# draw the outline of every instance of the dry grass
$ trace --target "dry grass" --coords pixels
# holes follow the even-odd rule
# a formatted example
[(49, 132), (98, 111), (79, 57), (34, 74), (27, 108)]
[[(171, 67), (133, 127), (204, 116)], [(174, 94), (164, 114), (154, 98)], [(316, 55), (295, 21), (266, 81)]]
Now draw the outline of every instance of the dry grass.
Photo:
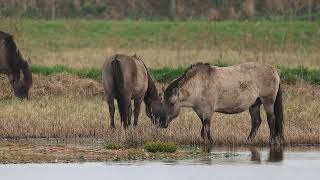
[[(176, 142), (179, 144), (201, 144), (200, 132), (201, 124), (199, 120), (191, 109), (184, 109), (176, 120), (174, 120), (168, 129), (159, 129), (153, 126), (142, 109), (139, 125), (136, 129), (130, 129), (126, 131), (120, 128), (118, 112), (116, 115), (116, 124), (117, 128), (115, 130), (109, 129), (109, 116), (102, 93), (101, 84), (92, 80), (80, 79), (67, 75), (56, 75), (47, 77), (39, 76), (35, 76), (35, 83), (31, 93), (31, 99), (28, 101), (21, 101), (15, 98), (8, 98), (11, 96), (0, 97), (0, 138), (73, 138), (86, 137), (99, 138), (103, 139), (107, 142), (114, 142), (121, 143), (125, 146), (139, 146), (148, 141), (161, 140), (167, 140)], [(302, 83), (294, 86), (285, 86), (285, 133), (285, 141), (289, 144), (316, 144), (320, 143), (320, 115), (319, 111), (320, 105), (320, 87), (307, 85)], [(215, 114), (212, 125), (212, 131), (215, 144), (220, 145), (240, 145), (247, 144), (246, 138), (250, 129), (250, 125), (249, 114), (246, 112), (238, 115), (231, 115)], [(263, 123), (257, 135), (256, 140), (252, 143), (261, 145), (266, 144), (269, 136), (269, 132), (264, 114), (263, 116)], [(1, 79), (1, 92), (10, 93), (8, 89), (4, 88), (5, 81)]]
[(194, 49), (190, 50), (186, 49), (174, 49), (172, 50), (160, 48), (152, 49), (132, 49), (90, 48), (77, 49), (59, 52), (41, 51), (33, 51), (29, 56), (33, 65), (39, 65), (50, 66), (63, 64), (72, 67), (101, 67), (106, 57), (110, 56), (116, 53), (132, 54), (136, 53), (142, 57), (148, 67), (156, 68), (165, 67), (165, 66), (169, 67), (188, 66), (193, 63), (200, 61), (215, 63), (219, 61), (229, 64), (234, 64), (251, 61), (268, 63), (275, 65), (281, 65), (289, 67), (305, 66), (311, 68), (320, 68), (319, 57), (320, 55), (318, 51), (275, 51), (247, 50), (241, 50), (237, 51), (222, 47), (222, 48), (210, 50), (204, 49)]
[[(52, 76), (42, 76), (34, 74), (33, 77), (33, 85), (30, 91), (31, 95), (31, 98), (35, 98), (48, 95), (54, 95), (72, 97), (90, 97), (98, 95), (103, 95), (103, 89), (102, 84), (94, 80), (88, 79), (82, 79), (66, 74), (60, 74)], [(13, 98), (13, 94), (12, 94), (9, 82), (5, 76), (0, 76), (0, 99), (6, 99)]]

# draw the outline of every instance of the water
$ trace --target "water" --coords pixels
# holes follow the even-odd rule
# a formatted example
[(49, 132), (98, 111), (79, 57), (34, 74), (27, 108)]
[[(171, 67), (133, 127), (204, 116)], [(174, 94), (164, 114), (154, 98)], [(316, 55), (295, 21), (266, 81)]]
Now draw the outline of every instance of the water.
[(259, 149), (252, 148), (248, 149), (240, 149), (228, 151), (224, 150), (215, 150), (207, 157), (194, 160), (154, 162), (147, 161), (141, 162), (110, 162), (88, 163), (64, 164), (18, 164), (0, 165), (0, 180), (13, 180), (17, 179), (28, 180), (34, 180), (38, 179), (45, 180), (69, 180), (73, 179), (80, 180), (84, 179), (97, 180), (117, 179), (126, 180), (136, 179), (143, 180), (164, 180), (189, 180), (193, 179), (198, 180), (212, 179), (223, 180), (243, 180), (248, 180), (253, 179), (262, 180), (285, 179), (293, 180), (310, 179), (319, 179), (320, 175), (320, 149), (316, 148), (309, 148), (301, 150), (293, 149), (287, 149), (284, 151), (281, 149)]

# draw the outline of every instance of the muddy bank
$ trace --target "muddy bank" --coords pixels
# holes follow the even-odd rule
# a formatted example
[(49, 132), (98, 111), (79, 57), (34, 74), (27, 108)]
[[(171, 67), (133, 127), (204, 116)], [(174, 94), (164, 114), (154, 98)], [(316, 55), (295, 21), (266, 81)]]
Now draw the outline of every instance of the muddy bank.
[(42, 140), (15, 140), (17, 141), (0, 140), (0, 164), (27, 163), (60, 163), (83, 162), (94, 162), (117, 161), (147, 160), (178, 160), (192, 158), (198, 156), (200, 154), (190, 150), (180, 150), (174, 153), (150, 153), (141, 148), (130, 149), (125, 148), (117, 150), (109, 150), (91, 140), (87, 140), (86, 142), (79, 142), (75, 143), (58, 141), (57, 142)]

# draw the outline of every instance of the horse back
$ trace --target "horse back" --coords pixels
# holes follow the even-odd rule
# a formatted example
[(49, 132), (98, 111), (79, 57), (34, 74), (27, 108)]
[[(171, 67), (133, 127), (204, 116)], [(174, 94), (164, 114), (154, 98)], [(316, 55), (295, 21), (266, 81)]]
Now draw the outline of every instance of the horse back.
[(245, 63), (233, 66), (221, 68), (215, 67), (215, 74), (213, 75), (214, 81), (220, 82), (220, 84), (224, 84), (229, 85), (233, 87), (238, 86), (238, 88), (243, 89), (250, 88), (250, 87), (259, 89), (259, 91), (263, 91), (265, 89), (269, 88), (278, 87), (280, 82), (280, 78), (278, 73), (276, 69), (269, 65), (260, 63), (252, 62), (248, 62), (250, 63)]
[[(133, 58), (134, 57), (123, 55), (114, 55), (116, 56), (109, 57), (105, 62), (103, 66), (102, 73), (102, 77), (103, 83), (105, 90), (106, 93), (115, 93), (115, 83), (121, 83), (123, 87), (125, 94), (129, 95), (132, 99), (139, 96), (143, 96), (147, 89), (148, 81), (147, 71), (144, 66), (142, 62)], [(123, 82), (115, 82), (113, 77), (117, 74), (113, 74), (112, 67), (112, 62), (116, 59), (119, 63), (123, 79), (121, 81)]]
[(17, 73), (19, 71), (21, 64), (22, 56), (19, 51), (13, 38), (13, 36), (4, 32), (0, 31), (0, 73), (6, 73), (13, 72)]
[(280, 79), (276, 69), (271, 66), (263, 64), (252, 62), (254, 63), (245, 63), (238, 65), (227, 67), (221, 68), (217, 67), (213, 67), (215, 73), (211, 77), (211, 82), (214, 90), (210, 92), (208, 97), (213, 97), (212, 102), (214, 102), (214, 106), (218, 112), (231, 113), (238, 113), (246, 110), (255, 102), (257, 98), (262, 97), (269, 97), (275, 99), (279, 87)]

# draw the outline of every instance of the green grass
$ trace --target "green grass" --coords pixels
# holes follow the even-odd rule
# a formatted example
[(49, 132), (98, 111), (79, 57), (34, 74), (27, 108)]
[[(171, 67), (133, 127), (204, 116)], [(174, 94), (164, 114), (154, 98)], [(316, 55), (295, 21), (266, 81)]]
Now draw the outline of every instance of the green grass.
[[(90, 20), (81, 20), (77, 19), (67, 20), (61, 19), (52, 21), (28, 19), (11, 19), (1, 18), (0, 29), (13, 34), (24, 47), (34, 48), (44, 48), (56, 51), (63, 50), (67, 50), (71, 48), (104, 48), (109, 47), (116, 48), (144, 48), (167, 47), (174, 47), (178, 44), (182, 44), (186, 48), (194, 48), (200, 46), (208, 48), (213, 48), (222, 44), (228, 44), (228, 47), (239, 49), (240, 48), (256, 48), (257, 44), (271, 44), (276, 47), (297, 45), (305, 48), (316, 45), (320, 40), (319, 32), (320, 24), (316, 22), (296, 21), (281, 20), (277, 21), (226, 21), (211, 23), (204, 21), (190, 21), (180, 22), (158, 21), (132, 21), (128, 20), (122, 21)], [(247, 41), (247, 37), (250, 37)]]
[(309, 84), (320, 85), (320, 70), (313, 69), (309, 69), (301, 66), (296, 68), (291, 69), (286, 67), (279, 67), (281, 74), (282, 81), (283, 81), (289, 84), (293, 84), (297, 82), (302, 80), (309, 83)]
[(120, 144), (112, 142), (113, 143), (108, 143), (105, 145), (105, 149), (116, 150), (123, 148)]
[[(293, 84), (299, 81), (304, 81), (307, 83), (315, 85), (320, 85), (320, 69), (309, 69), (301, 66), (294, 68), (290, 68), (279, 66), (278, 68), (282, 81), (288, 84)], [(101, 70), (98, 68), (92, 68), (84, 69), (86, 68), (80, 69), (72, 68), (62, 65), (58, 65), (53, 67), (39, 66), (31, 66), (31, 72), (35, 74), (48, 75), (56, 74), (61, 73), (67, 73), (82, 78), (87, 78), (96, 80), (101, 81)], [(171, 68), (166, 67), (164, 68), (154, 69), (150, 69), (151, 74), (156, 82), (168, 83), (182, 75), (186, 69), (185, 67)], [(224, 67), (228, 65), (221, 63), (213, 64), (217, 66)]]
[(147, 142), (144, 147), (148, 152), (156, 153), (157, 152), (167, 152), (172, 153), (176, 152), (177, 148), (175, 144), (171, 142), (166, 142), (156, 141), (154, 142)]

